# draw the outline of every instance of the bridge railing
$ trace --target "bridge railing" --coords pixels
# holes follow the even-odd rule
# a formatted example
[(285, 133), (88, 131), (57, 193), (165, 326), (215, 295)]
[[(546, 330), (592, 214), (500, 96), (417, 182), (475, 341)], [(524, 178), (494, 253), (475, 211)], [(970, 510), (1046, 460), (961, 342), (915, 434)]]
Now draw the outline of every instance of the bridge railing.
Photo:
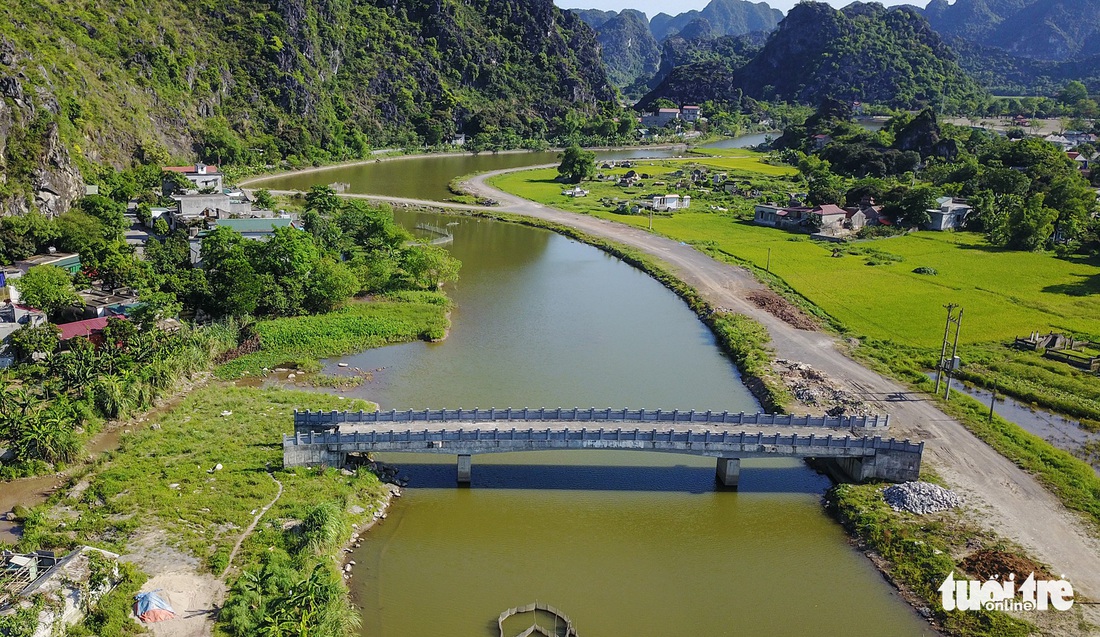
[(411, 445), (420, 443), (411, 451), (431, 447), (444, 449), (479, 443), (495, 443), (499, 446), (512, 446), (507, 443), (563, 443), (636, 442), (660, 444), (723, 445), (763, 445), (819, 448), (868, 449), (922, 453), (924, 443), (913, 443), (908, 440), (884, 439), (878, 436), (791, 435), (720, 431), (691, 432), (670, 430), (610, 429), (509, 429), (425, 430), (346, 432), (301, 432), (283, 437), (284, 448), (303, 445), (318, 445), (354, 450), (358, 447), (369, 448), (380, 445), (393, 452), (391, 445)]
[(786, 426), (852, 429), (885, 430), (889, 425), (889, 416), (824, 416), (691, 410), (681, 410), (546, 408), (496, 408), (476, 409), (381, 411), (294, 411), (295, 431), (332, 427), (345, 423), (350, 424), (434, 422), (495, 422), (499, 421), (546, 422), (613, 422), (718, 424), (740, 426)]

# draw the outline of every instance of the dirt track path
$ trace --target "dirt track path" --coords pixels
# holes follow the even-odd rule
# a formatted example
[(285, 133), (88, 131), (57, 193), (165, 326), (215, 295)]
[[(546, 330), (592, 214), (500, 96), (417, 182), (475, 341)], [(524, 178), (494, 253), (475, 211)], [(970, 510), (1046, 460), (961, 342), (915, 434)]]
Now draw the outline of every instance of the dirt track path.
[[(486, 179), (509, 171), (495, 171), (472, 178), (466, 185), (474, 194), (499, 200), (501, 211), (555, 221), (638, 249), (665, 261), (680, 278), (697, 289), (712, 305), (747, 314), (768, 328), (777, 357), (804, 362), (828, 374), (882, 412), (891, 414), (892, 435), (926, 441), (925, 460), (978, 512), (983, 525), (1019, 543), (1036, 557), (1052, 566), (1055, 573), (1066, 575), (1080, 594), (1100, 600), (1100, 544), (1079, 515), (1068, 510), (1034, 478), (966, 430), (961, 424), (941, 411), (931, 400), (863, 366), (839, 350), (837, 339), (826, 333), (798, 330), (748, 301), (746, 296), (765, 287), (743, 269), (717, 261), (688, 246), (641, 229), (588, 216), (565, 212), (510, 195), (487, 185)], [(1086, 607), (1093, 623), (1100, 619), (1100, 608)]]

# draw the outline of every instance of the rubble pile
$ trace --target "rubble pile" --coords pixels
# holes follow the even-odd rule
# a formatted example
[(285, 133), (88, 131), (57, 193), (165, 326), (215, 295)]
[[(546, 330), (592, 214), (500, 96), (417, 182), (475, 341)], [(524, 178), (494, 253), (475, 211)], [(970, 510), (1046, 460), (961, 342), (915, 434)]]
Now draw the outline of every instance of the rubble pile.
[(796, 400), (806, 406), (823, 408), (826, 414), (831, 416), (852, 415), (870, 415), (870, 410), (861, 398), (830, 380), (825, 374), (804, 363), (779, 359), (772, 366)]
[(923, 482), (908, 482), (886, 488), (883, 493), (885, 501), (894, 511), (903, 511), (922, 515), (945, 510), (961, 506), (962, 498), (954, 492), (934, 484)]

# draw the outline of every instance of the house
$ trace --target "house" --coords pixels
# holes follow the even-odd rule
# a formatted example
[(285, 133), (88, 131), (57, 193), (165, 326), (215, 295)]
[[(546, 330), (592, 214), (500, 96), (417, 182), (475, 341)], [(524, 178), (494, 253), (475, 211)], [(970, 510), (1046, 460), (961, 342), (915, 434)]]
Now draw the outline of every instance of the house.
[(699, 106), (691, 105), (686, 105), (681, 109), (680, 118), (686, 122), (694, 122), (701, 119), (701, 109)]
[(22, 270), (17, 269), (13, 267), (0, 267), (0, 302), (8, 302), (17, 303), (19, 299), (19, 294), (13, 284), (14, 280), (20, 278), (23, 274)]
[(845, 222), (848, 218), (848, 212), (838, 206), (830, 204), (813, 207), (808, 214), (809, 225), (815, 227), (820, 232), (824, 234), (838, 234), (844, 230)]
[(228, 195), (220, 192), (213, 194), (178, 194), (170, 196), (176, 204), (176, 209), (170, 216), (173, 226), (187, 225), (201, 218), (217, 218), (230, 215), (231, 200)]
[(754, 224), (772, 227), (779, 227), (780, 223), (786, 215), (784, 208), (773, 204), (757, 204), (754, 209)]
[(824, 134), (817, 134), (812, 137), (813, 148), (816, 150), (822, 150), (826, 145), (832, 141), (831, 136)]
[(463, 132), (462, 134), (457, 134), (453, 137), (451, 141), (451, 145), (456, 146), (464, 146), (466, 142), (466, 136)]
[(1082, 131), (1068, 131), (1062, 134), (1076, 147), (1082, 144), (1095, 144), (1097, 141), (1097, 137), (1095, 134), (1080, 132)]
[(960, 229), (965, 221), (966, 217), (972, 209), (965, 200), (955, 199), (951, 197), (942, 197), (937, 199), (937, 208), (927, 210), (930, 217), (929, 223), (925, 225), (925, 229), (938, 231)]
[(61, 268), (71, 274), (77, 274), (81, 268), (81, 263), (79, 254), (73, 253), (58, 253), (51, 248), (49, 253), (33, 256), (26, 259), (14, 262), (15, 267), (24, 273), (28, 271), (31, 267), (42, 265), (53, 265)]
[(1089, 170), (1089, 158), (1078, 152), (1067, 152), (1067, 156), (1076, 163), (1079, 170)]
[(83, 308), (74, 308), (73, 314), (74, 318), (81, 319), (116, 317), (124, 316), (133, 308), (141, 304), (135, 291), (129, 288), (120, 288), (111, 290), (96, 288), (91, 288), (77, 293), (85, 303)]
[[(223, 187), (223, 174), (219, 171), (217, 166), (210, 166), (200, 162), (194, 165), (186, 166), (174, 166), (164, 167), (163, 171), (181, 174), (193, 184), (195, 190), (220, 192)], [(166, 194), (173, 192), (174, 188), (172, 183), (167, 181), (161, 186)]]
[(757, 204), (754, 209), (754, 223), (767, 226), (795, 231), (808, 232), (818, 231), (823, 234), (837, 235), (843, 233), (850, 216), (848, 212), (832, 204), (814, 207), (796, 206), (782, 207), (772, 204)]
[(664, 195), (654, 195), (652, 199), (652, 209), (660, 212), (664, 212), (687, 209), (690, 205), (691, 197), (686, 195), (682, 197), (677, 194), (668, 194)]
[(655, 113), (643, 115), (641, 119), (644, 127), (660, 128), (680, 120), (680, 109), (674, 108), (660, 108)]
[(846, 219), (844, 223), (844, 228), (853, 231), (858, 231), (867, 225), (868, 218), (867, 214), (858, 208), (846, 209)]
[(60, 341), (63, 343), (77, 337), (83, 337), (88, 339), (94, 343), (97, 347), (104, 343), (102, 333), (111, 318), (125, 320), (125, 317), (101, 317), (57, 325), (60, 331)]
[[(297, 221), (288, 215), (283, 215), (278, 217), (240, 218), (221, 218), (214, 220), (214, 227), (227, 227), (238, 232), (246, 239), (258, 241), (267, 241), (277, 228), (290, 227), (300, 230), (302, 229)], [(191, 262), (197, 267), (201, 265), (201, 242), (203, 237), (209, 234), (210, 230), (203, 230), (196, 233), (189, 241)]]
[(1060, 146), (1064, 151), (1068, 151), (1076, 145), (1063, 135), (1050, 134), (1043, 138), (1046, 141)]
[(25, 326), (36, 327), (47, 322), (46, 314), (35, 309), (12, 302), (0, 303), (0, 369), (10, 367), (15, 361), (14, 355), (10, 349), (10, 340), (13, 333)]

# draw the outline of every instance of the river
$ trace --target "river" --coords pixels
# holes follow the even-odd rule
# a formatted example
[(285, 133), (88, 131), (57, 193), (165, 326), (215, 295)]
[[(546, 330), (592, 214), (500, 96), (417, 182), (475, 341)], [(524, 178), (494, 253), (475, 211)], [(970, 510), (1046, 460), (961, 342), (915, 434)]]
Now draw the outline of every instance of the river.
[[(830, 483), (797, 461), (745, 461), (738, 491), (715, 488), (713, 459), (615, 450), (474, 456), (471, 488), (456, 488), (454, 458), (392, 453), (381, 458), (400, 467), (410, 486), (356, 552), (351, 596), (363, 611), (363, 636), (414, 637), (441, 634), (488, 637), (496, 634), (495, 617), (505, 609), (535, 601), (550, 603), (571, 616), (583, 636), (732, 634), (911, 635), (933, 634), (860, 553), (851, 548), (841, 527), (824, 514), (819, 498)], [(712, 335), (679, 298), (646, 275), (593, 248), (547, 231), (510, 224), (397, 210), (397, 220), (410, 228), (420, 223), (449, 226), (455, 239), (447, 248), (463, 262), (459, 282), (447, 290), (456, 303), (450, 336), (441, 343), (408, 343), (326, 361), (326, 371), (340, 374), (339, 362), (373, 372), (373, 380), (347, 393), (379, 402), (383, 408), (612, 406), (749, 411), (759, 409)], [(401, 194), (421, 198), (456, 175), (502, 167), (494, 162), (548, 163), (543, 155), (477, 157), (478, 168), (446, 158), (398, 159), (412, 189)], [(384, 164), (366, 164), (360, 178), (319, 173), (293, 185), (281, 180), (271, 188), (301, 188), (344, 180), (358, 193), (390, 188), (374, 170)]]

